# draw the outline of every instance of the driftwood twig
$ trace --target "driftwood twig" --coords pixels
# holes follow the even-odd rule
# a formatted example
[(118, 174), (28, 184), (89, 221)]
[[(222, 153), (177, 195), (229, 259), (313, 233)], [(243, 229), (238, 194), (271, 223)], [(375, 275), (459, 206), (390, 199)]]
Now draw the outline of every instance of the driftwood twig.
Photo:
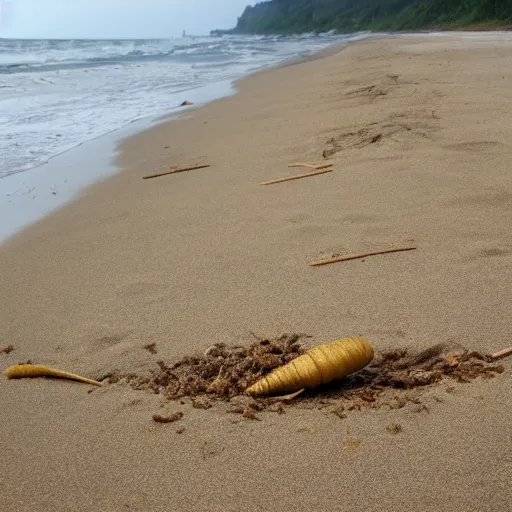
[(318, 169), (311, 172), (296, 175), (272, 180), (259, 183), (262, 185), (268, 185), (298, 179), (304, 178), (317, 175), (323, 174), (328, 172), (332, 172), (332, 169), (324, 169), (320, 170)]
[(417, 248), (413, 246), (411, 247), (392, 248), (386, 249), (366, 252), (362, 253), (358, 253), (330, 258), (316, 261), (309, 264), (312, 266), (318, 266), (337, 262), (363, 258), (368, 256), (384, 254), (388, 253), (414, 250)]
[(210, 167), (210, 164), (196, 164), (198, 165), (194, 165), (182, 168), (171, 168), (171, 170), (166, 171), (149, 175), (143, 176), (143, 179), (149, 179), (170, 174), (178, 173), (193, 170), (205, 168)]
[(323, 169), (327, 169), (328, 168), (333, 167), (334, 164), (321, 164), (323, 165), (319, 165), (315, 166), (315, 169), (319, 170)]
[(511, 354), (512, 354), (512, 347), (510, 347), (505, 349), (504, 349), (495, 353), (491, 354), (489, 357), (494, 360), (503, 357), (507, 356)]
[(289, 168), (298, 167), (303, 167), (315, 169), (322, 169), (332, 167), (334, 164), (331, 163), (317, 164), (297, 163), (292, 163), (287, 165)]

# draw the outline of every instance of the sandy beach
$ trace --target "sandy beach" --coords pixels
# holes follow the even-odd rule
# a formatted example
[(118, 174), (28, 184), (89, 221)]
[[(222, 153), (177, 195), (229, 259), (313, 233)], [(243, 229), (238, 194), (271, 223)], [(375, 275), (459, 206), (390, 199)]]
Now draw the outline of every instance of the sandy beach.
[[(216, 344), (243, 345), (285, 333), (305, 333), (308, 347), (346, 336), (363, 336), (379, 351), (406, 348), (419, 351), (442, 341), (488, 354), (512, 345), (510, 309), (512, 302), (512, 176), (510, 162), (512, 131), (512, 37), (500, 33), (383, 38), (358, 42), (318, 59), (262, 72), (236, 83), (239, 93), (190, 112), (186, 118), (159, 125), (121, 142), (118, 174), (87, 189), (77, 199), (0, 245), (0, 345), (13, 345), (14, 351), (0, 355), (0, 371), (21, 361), (45, 364), (99, 379), (112, 372), (147, 374), (161, 361), (172, 362)], [(512, 470), (512, 358), (500, 360), (505, 372), (489, 380), (478, 378), (466, 384), (447, 379), (419, 391), (422, 404), (347, 411), (345, 418), (299, 401), (285, 408), (285, 414), (258, 412), (258, 422), (227, 413), (224, 403), (205, 410), (132, 388), (124, 381), (98, 388), (66, 381), (0, 379), (1, 509), (21, 511), (328, 511), (505, 511), (510, 507)], [(301, 172), (287, 167), (290, 162), (324, 162), (333, 162), (333, 172), (265, 187), (260, 182)], [(320, 258), (411, 244), (418, 249), (312, 268), (308, 263)], [(178, 165), (206, 162), (212, 167), (148, 180), (141, 177)], [(184, 412), (178, 423), (156, 424), (152, 415)], [(387, 428), (393, 424), (401, 426), (396, 436)], [(155, 343), (156, 355), (143, 348)]]

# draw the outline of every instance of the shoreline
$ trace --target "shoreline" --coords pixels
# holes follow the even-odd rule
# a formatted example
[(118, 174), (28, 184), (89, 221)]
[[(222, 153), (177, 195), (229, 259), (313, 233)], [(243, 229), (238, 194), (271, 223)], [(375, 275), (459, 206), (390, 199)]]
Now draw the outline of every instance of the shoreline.
[[(345, 46), (369, 36), (354, 34), (341, 37), (344, 41), (333, 43), (322, 49), (305, 56), (298, 56), (251, 71), (241, 77), (231, 80), (222, 80), (189, 90), (174, 93), (173, 96), (191, 101), (195, 105), (185, 108), (178, 105), (166, 113), (155, 116), (146, 116), (132, 121), (124, 126), (83, 142), (51, 157), (47, 162), (23, 171), (11, 173), (0, 178), (0, 194), (5, 200), (0, 202), (0, 219), (10, 219), (8, 224), (0, 222), (0, 245), (8, 242), (11, 237), (72, 201), (81, 193), (86, 192), (87, 188), (104, 180), (122, 170), (115, 163), (119, 145), (123, 140), (164, 123), (169, 122), (191, 115), (198, 109), (214, 101), (237, 93), (236, 83), (255, 74), (325, 57), (338, 52)], [(98, 152), (103, 156), (93, 162), (98, 171), (90, 174), (84, 166), (84, 173), (72, 172), (68, 174), (68, 169), (80, 165), (85, 154)], [(21, 196), (31, 196), (25, 201)], [(34, 195), (35, 190), (40, 191)]]
[[(122, 170), (115, 164), (119, 145), (123, 140), (160, 124), (178, 119), (211, 102), (223, 97), (228, 97), (235, 93), (232, 81), (220, 81), (187, 92), (189, 98), (194, 99), (194, 106), (186, 109), (177, 107), (163, 116), (149, 116), (137, 119), (118, 129), (89, 140), (54, 156), (47, 162), (22, 172), (10, 174), (0, 179), (0, 219), (9, 219), (8, 222), (0, 222), (0, 245), (8, 242), (11, 238), (74, 200), (82, 193), (86, 193), (88, 188), (105, 180)], [(88, 155), (93, 155), (92, 162)]]
[[(0, 245), (0, 304), (4, 340), (15, 349), (0, 356), (0, 369), (28, 360), (100, 380), (113, 372), (147, 375), (158, 367), (207, 350), (213, 344), (248, 345), (257, 337), (274, 338), (282, 333), (305, 333), (308, 347), (348, 336), (365, 337), (377, 351), (408, 349), (419, 352), (442, 342), (489, 354), (509, 345), (512, 262), (510, 145), (512, 109), (512, 39), (449, 36), (380, 39), (360, 42), (328, 57), (257, 73), (236, 82), (237, 94), (208, 103), (185, 118), (160, 124), (121, 141), (116, 163), (123, 171), (89, 188), (64, 207)], [(133, 389), (123, 380), (91, 391), (78, 383), (39, 379), (12, 381), (0, 377), (0, 430), (7, 439), (0, 479), (4, 507), (14, 510), (121, 511), (235, 512), (279, 509), (301, 512), (332, 510), (418, 512), (451, 508), (457, 512), (492, 512), (506, 509), (512, 496), (509, 489), (512, 461), (505, 448), (512, 418), (508, 397), (512, 391), (511, 358), (502, 360), (504, 372), (491, 380), (447, 381), (413, 390), (392, 390), (390, 407), (334, 412), (329, 402), (320, 410), (300, 401), (285, 407), (285, 413), (257, 412), (258, 422), (227, 412), (227, 405), (215, 402), (210, 409), (196, 409), (189, 399), (168, 402), (163, 395)], [(324, 153), (334, 164), (333, 172), (262, 188), (260, 182), (296, 173), (290, 162), (322, 162)], [(309, 264), (320, 258), (413, 244), (418, 250), (317, 267)], [(145, 174), (198, 161), (207, 161), (212, 167), (144, 181)], [(151, 417), (184, 413), (177, 424), (159, 425)], [(403, 405), (394, 394), (404, 392), (412, 400)]]
[[(299, 56), (253, 71), (238, 79), (216, 82), (175, 95), (187, 95), (187, 99), (192, 99), (195, 106), (184, 109), (178, 106), (164, 115), (139, 118), (120, 128), (86, 141), (51, 158), (45, 163), (21, 172), (10, 174), (0, 179), (0, 196), (6, 199), (0, 202), (0, 217), (4, 219), (10, 218), (9, 223), (0, 224), (0, 245), (8, 242), (10, 238), (69, 203), (90, 187), (123, 170), (117, 165), (118, 157), (118, 148), (124, 140), (164, 123), (176, 121), (184, 116), (193, 115), (197, 110), (210, 103), (237, 93), (237, 83), (260, 73), (264, 73), (335, 55), (347, 47), (360, 41), (398, 37), (412, 38), (417, 37), (456, 36), (484, 37), (492, 31), (475, 32), (451, 31), (430, 32), (407, 33), (364, 33), (347, 34), (345, 40), (332, 43), (327, 47), (306, 56)], [(85, 154), (102, 154), (101, 158), (95, 160), (95, 167), (98, 171), (92, 174), (84, 167), (84, 173), (68, 172), (69, 168), (80, 166)], [(509, 32), (497, 30), (493, 34), (508, 37)]]

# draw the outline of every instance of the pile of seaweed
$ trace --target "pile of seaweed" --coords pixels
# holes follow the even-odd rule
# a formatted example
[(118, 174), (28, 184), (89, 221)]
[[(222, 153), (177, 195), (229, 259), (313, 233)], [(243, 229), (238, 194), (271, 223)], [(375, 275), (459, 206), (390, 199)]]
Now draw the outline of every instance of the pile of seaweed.
[(420, 403), (418, 394), (406, 393), (411, 390), (425, 390), (448, 379), (463, 384), (480, 377), (488, 380), (505, 371), (503, 367), (493, 363), (489, 357), (481, 353), (443, 344), (438, 344), (420, 352), (408, 349), (400, 349), (378, 353), (372, 363), (362, 370), (344, 379), (301, 394), (292, 398), (253, 398), (244, 395), (245, 389), (260, 378), (304, 353), (305, 349), (301, 343), (302, 334), (285, 334), (276, 339), (261, 339), (251, 345), (227, 347), (223, 344), (215, 344), (202, 355), (188, 356), (170, 365), (159, 360), (158, 368), (149, 375), (143, 376), (135, 374), (124, 375), (116, 373), (109, 376), (108, 380), (111, 384), (124, 378), (134, 389), (147, 390), (163, 396), (169, 400), (179, 400), (187, 397), (192, 399), (192, 404), (199, 408), (210, 408), (214, 401), (230, 402), (233, 408), (230, 412), (239, 412), (250, 418), (250, 410), (267, 410), (283, 412), (286, 405), (323, 408), (334, 405), (337, 411), (380, 407), (401, 408), (409, 401)]
[[(438, 344), (419, 352), (409, 349), (399, 349), (379, 353), (367, 367), (337, 383), (332, 383), (319, 390), (314, 399), (326, 403), (337, 404), (337, 411), (387, 407), (393, 409), (402, 408), (409, 402), (421, 405), (423, 396), (428, 389), (444, 382), (468, 383), (479, 377), (489, 380), (504, 372), (504, 367), (494, 363), (489, 356), (475, 351), (470, 351), (462, 347), (445, 344)], [(449, 393), (455, 389), (449, 384), (446, 389)], [(306, 396), (304, 400), (311, 400), (312, 396)]]
[(246, 347), (240, 345), (229, 347), (221, 343), (217, 343), (206, 350), (203, 355), (188, 356), (170, 365), (162, 361), (157, 361), (158, 367), (150, 376), (125, 375), (115, 374), (109, 376), (109, 382), (115, 382), (124, 377), (128, 380), (133, 388), (150, 390), (157, 394), (161, 394), (170, 400), (205, 395), (211, 398), (225, 401), (242, 394), (249, 385), (278, 367), (284, 365), (306, 351), (299, 342), (302, 336), (298, 334), (285, 334), (274, 340), (262, 339)]

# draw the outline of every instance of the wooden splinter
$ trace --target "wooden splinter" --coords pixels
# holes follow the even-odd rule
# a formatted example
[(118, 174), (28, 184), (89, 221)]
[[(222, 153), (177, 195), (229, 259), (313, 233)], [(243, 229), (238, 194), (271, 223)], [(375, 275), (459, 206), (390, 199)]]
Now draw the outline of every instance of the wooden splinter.
[(490, 355), (489, 357), (494, 360), (494, 359), (498, 359), (509, 355), (512, 354), (512, 347), (510, 347), (505, 349), (504, 349), (495, 353)]
[(332, 167), (333, 167), (334, 164), (321, 164), (323, 165), (318, 165), (314, 167), (314, 168), (318, 170), (325, 169)]
[(303, 393), (304, 393), (305, 389), (306, 388), (303, 388), (298, 391), (291, 394), (279, 396), (280, 397), (271, 397), (267, 400), (272, 403), (278, 403), (282, 402), (286, 403), (292, 401)]
[(332, 169), (326, 169), (318, 170), (317, 168), (317, 170), (310, 172), (302, 174), (272, 180), (259, 183), (261, 184), (259, 185), (268, 185), (298, 179), (314, 176), (322, 174), (329, 172), (332, 172)]
[(303, 167), (315, 169), (323, 169), (328, 168), (333, 166), (334, 164), (330, 163), (324, 164), (317, 164), (297, 163), (288, 164), (289, 169), (290, 168), (295, 167)]
[(97, 386), (104, 386), (101, 382), (86, 378), (69, 372), (58, 370), (41, 365), (24, 364), (20, 365), (15, 365), (4, 370), (3, 374), (10, 379), (42, 377), (51, 377), (62, 378), (81, 382)]
[(143, 176), (143, 179), (149, 179), (171, 174), (194, 170), (199, 169), (210, 167), (210, 164), (197, 164), (199, 165), (195, 165), (182, 168), (171, 168), (171, 170), (166, 171), (149, 175)]
[(417, 247), (412, 247), (392, 248), (361, 253), (357, 253), (348, 255), (335, 257), (322, 260), (315, 261), (309, 264), (311, 266), (318, 266), (337, 262), (363, 258), (369, 256), (384, 254), (388, 253), (415, 250)]

